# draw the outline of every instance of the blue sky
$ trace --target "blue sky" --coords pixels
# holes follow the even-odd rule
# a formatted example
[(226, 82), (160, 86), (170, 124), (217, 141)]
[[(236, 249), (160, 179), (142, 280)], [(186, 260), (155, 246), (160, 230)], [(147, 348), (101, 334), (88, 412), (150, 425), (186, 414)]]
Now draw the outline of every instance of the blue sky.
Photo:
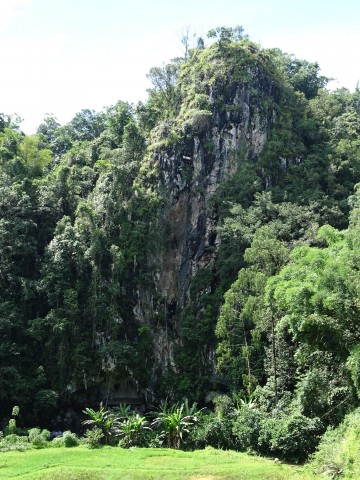
[(356, 0), (304, 0), (300, 1), (230, 0), (166, 0), (0, 0), (0, 53), (1, 65), (0, 88), (0, 111), (8, 114), (17, 113), (23, 119), (22, 128), (26, 133), (33, 133), (46, 113), (53, 113), (62, 123), (69, 121), (75, 113), (84, 108), (99, 110), (120, 100), (135, 102), (146, 99), (146, 90), (149, 86), (146, 74), (151, 68), (182, 54), (181, 31), (190, 26), (190, 32), (206, 37), (207, 30), (214, 27), (242, 25), (253, 41), (261, 43), (265, 47), (277, 47), (300, 58), (319, 62), (323, 74), (336, 78), (331, 87), (344, 86), (353, 91), (360, 76), (359, 48), (360, 42), (360, 2)]

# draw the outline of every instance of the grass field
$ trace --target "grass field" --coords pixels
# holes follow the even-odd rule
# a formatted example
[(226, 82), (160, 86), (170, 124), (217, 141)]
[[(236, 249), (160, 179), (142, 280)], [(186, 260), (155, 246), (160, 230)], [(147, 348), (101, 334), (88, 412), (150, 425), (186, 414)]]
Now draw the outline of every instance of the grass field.
[(118, 448), (105, 447), (98, 450), (90, 450), (84, 446), (71, 449), (67, 448), (51, 448), (21, 452), (13, 451), (0, 453), (0, 479), (25, 480), (154, 480), (301, 480), (317, 478), (305, 472), (303, 468), (287, 465), (275, 464), (273, 460), (269, 460), (236, 452), (209, 449), (193, 452), (186, 452), (164, 449), (134, 449), (126, 450)]

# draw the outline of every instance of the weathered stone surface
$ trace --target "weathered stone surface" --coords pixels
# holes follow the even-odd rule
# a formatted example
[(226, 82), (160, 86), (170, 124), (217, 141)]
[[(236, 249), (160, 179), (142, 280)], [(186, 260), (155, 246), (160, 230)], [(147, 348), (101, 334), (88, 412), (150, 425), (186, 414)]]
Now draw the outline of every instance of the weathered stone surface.
[[(151, 324), (156, 313), (163, 318), (161, 325), (158, 325), (154, 335), (154, 354), (153, 377), (157, 377), (155, 372), (166, 372), (169, 367), (176, 372), (176, 361), (174, 355), (174, 346), (180, 341), (178, 333), (178, 322), (182, 312), (189, 305), (191, 283), (198, 271), (202, 269), (215, 270), (221, 238), (217, 228), (221, 219), (214, 205), (214, 199), (222, 182), (236, 173), (243, 158), (256, 162), (266, 142), (271, 125), (269, 119), (273, 118), (273, 112), (264, 112), (260, 107), (260, 96), (273, 94), (273, 88), (271, 84), (259, 86), (258, 82), (255, 86), (234, 85), (227, 90), (232, 92), (226, 103), (226, 111), (217, 111), (215, 104), (217, 94), (216, 89), (211, 89), (210, 100), (214, 105), (212, 121), (207, 129), (192, 134), (180, 147), (171, 151), (165, 148), (156, 153), (159, 175), (159, 188), (166, 192), (164, 196), (165, 204), (158, 221), (159, 235), (159, 243), (153, 253), (157, 270), (154, 280), (156, 293), (163, 299), (156, 306), (147, 304), (142, 300), (147, 296), (141, 295), (134, 311), (139, 321)], [(208, 360), (213, 357), (213, 352), (209, 351)]]

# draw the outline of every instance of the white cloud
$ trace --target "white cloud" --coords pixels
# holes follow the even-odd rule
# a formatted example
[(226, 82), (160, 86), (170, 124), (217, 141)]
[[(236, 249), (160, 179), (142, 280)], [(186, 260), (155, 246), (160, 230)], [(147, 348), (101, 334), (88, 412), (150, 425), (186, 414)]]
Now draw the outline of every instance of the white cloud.
[(5, 31), (18, 16), (22, 14), (23, 7), (29, 4), (32, 0), (0, 0), (0, 32)]
[(3, 77), (0, 92), (0, 110), (9, 114), (16, 113), (24, 119), (21, 128), (27, 133), (33, 133), (44, 117), (45, 113), (54, 113), (61, 123), (66, 123), (79, 111), (84, 108), (99, 110), (122, 100), (136, 103), (147, 98), (146, 90), (150, 85), (145, 75), (151, 67), (161, 65), (177, 53), (177, 40), (164, 42), (164, 38), (172, 38), (170, 33), (161, 31), (149, 38), (145, 43), (143, 39), (129, 43), (120, 38), (103, 39), (103, 43), (96, 40), (81, 43), (75, 34), (69, 35), (62, 32), (54, 32), (50, 35), (43, 35), (25, 42), (21, 39), (4, 42), (0, 51), (0, 63), (9, 74)]
[(297, 58), (301, 58), (313, 62), (318, 62), (321, 69), (321, 74), (336, 79), (330, 85), (332, 88), (345, 87), (354, 92), (357, 82), (360, 78), (360, 68), (357, 57), (357, 47), (360, 43), (360, 31), (354, 31), (337, 28), (336, 31), (332, 31), (328, 28), (321, 28), (319, 25), (317, 28), (297, 30), (292, 33), (288, 32), (282, 35), (274, 35), (268, 38), (265, 47), (272, 47), (276, 46), (290, 54), (294, 54)]
[[(110, 22), (108, 29), (103, 29), (99, 22), (99, 30), (90, 28), (92, 17), (85, 14), (77, 17), (76, 11), (68, 24), (63, 15), (69, 11), (70, 0), (60, 0), (53, 2), (46, 0), (0, 0), (0, 32), (7, 29), (1, 37), (0, 62), (3, 72), (0, 93), (0, 111), (10, 114), (17, 113), (24, 118), (23, 129), (28, 133), (32, 133), (42, 120), (45, 113), (54, 113), (62, 123), (70, 120), (75, 113), (83, 108), (91, 108), (98, 110), (105, 106), (113, 104), (119, 99), (134, 102), (146, 99), (146, 90), (149, 86), (146, 74), (152, 66), (158, 66), (181, 53), (181, 43), (176, 33), (181, 27), (174, 24), (173, 18), (148, 30), (139, 28), (135, 34)], [(360, 31), (337, 26), (335, 30), (324, 24), (311, 24), (302, 23), (298, 26), (288, 26), (284, 21), (279, 28), (274, 27), (269, 30), (260, 28), (260, 33), (251, 36), (255, 41), (259, 40), (266, 47), (278, 47), (300, 58), (319, 62), (323, 75), (337, 77), (339, 84), (353, 90), (360, 75), (355, 57), (356, 47), (360, 42)], [(11, 28), (26, 12), (26, 21), (22, 23), (24, 31)], [(203, 28), (194, 27), (194, 32), (206, 32), (208, 28), (199, 21)], [(86, 4), (86, 0), (72, 0), (74, 5)], [(90, 5), (101, 4), (100, 0), (88, 0)], [(255, 10), (254, 15), (258, 18), (260, 13)], [(59, 9), (54, 9), (55, 3)]]

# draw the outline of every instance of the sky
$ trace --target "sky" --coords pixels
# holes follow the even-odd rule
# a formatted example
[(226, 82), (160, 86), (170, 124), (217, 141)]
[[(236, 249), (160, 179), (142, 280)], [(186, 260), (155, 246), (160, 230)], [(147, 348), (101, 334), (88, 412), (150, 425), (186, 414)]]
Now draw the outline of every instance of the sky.
[(266, 48), (278, 48), (299, 58), (319, 63), (322, 74), (336, 79), (330, 84), (330, 88), (345, 87), (353, 92), (360, 77), (359, 47), (360, 43), (360, 0), (219, 0), (0, 0), (0, 112), (19, 115), (23, 120), (20, 128), (27, 134), (33, 134), (46, 114), (55, 115), (62, 124), (70, 121), (74, 114), (86, 108), (98, 111), (121, 100), (133, 103), (146, 100), (149, 82), (146, 76), (151, 67), (159, 66), (182, 54), (181, 34), (188, 29), (191, 35), (206, 37), (207, 30), (220, 26), (232, 27), (241, 24), (251, 39)]

